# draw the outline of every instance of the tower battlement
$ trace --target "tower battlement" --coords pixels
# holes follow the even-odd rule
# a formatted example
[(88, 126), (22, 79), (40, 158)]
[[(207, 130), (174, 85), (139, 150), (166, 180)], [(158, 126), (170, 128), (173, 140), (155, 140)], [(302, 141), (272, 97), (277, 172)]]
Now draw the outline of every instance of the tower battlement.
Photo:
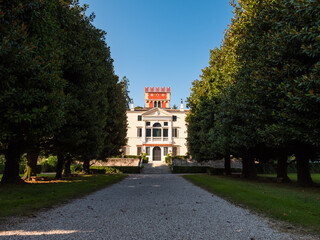
[(171, 96), (170, 87), (145, 87), (145, 106), (148, 108), (158, 107), (159, 108), (169, 108), (170, 106), (170, 100)]

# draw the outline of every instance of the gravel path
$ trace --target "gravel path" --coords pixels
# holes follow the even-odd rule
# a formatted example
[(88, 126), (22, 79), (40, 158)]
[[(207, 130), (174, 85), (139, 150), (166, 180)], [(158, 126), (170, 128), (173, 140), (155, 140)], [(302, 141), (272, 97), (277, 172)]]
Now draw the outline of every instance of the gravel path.
[(235, 206), (222, 199), (203, 190), (186, 181), (180, 176), (168, 174), (161, 174), (146, 175), (132, 175), (119, 183), (90, 195), (67, 204), (38, 214), (30, 218), (13, 218), (4, 223), (0, 224), (0, 239), (42, 239), (126, 239), (208, 239), (221, 240), (270, 239), (274, 240), (305, 239), (313, 239), (309, 237), (301, 237), (279, 232), (271, 227), (276, 225), (268, 220), (251, 213), (247, 210)]

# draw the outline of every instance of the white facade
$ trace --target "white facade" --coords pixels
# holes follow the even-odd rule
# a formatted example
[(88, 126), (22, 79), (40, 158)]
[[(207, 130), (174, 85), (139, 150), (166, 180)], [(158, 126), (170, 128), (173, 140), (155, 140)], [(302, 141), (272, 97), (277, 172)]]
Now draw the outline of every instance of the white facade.
[(165, 156), (169, 153), (173, 155), (185, 155), (188, 153), (186, 140), (187, 136), (187, 128), (185, 118), (188, 111), (183, 109), (183, 105), (181, 105), (181, 109), (159, 108), (158, 107), (152, 108), (147, 108), (136, 110), (132, 106), (130, 111), (127, 111), (128, 126), (127, 137), (127, 145), (124, 149), (124, 155), (139, 155), (145, 152), (150, 161), (165, 161)]

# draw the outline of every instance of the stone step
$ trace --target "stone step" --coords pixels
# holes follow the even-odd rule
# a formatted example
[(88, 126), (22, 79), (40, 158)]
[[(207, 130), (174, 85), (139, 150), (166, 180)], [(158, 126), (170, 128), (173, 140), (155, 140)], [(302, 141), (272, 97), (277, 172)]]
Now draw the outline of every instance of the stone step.
[(166, 165), (162, 163), (147, 163), (149, 164), (144, 164), (144, 167), (142, 171), (143, 174), (169, 174), (170, 172), (169, 167)]

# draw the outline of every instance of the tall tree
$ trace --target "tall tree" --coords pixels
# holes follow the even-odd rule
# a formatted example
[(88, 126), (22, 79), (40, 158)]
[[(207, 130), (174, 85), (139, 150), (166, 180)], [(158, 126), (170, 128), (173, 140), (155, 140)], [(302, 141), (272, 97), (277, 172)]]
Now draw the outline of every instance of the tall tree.
[(50, 137), (56, 129), (63, 124), (63, 108), (64, 98), (63, 89), (65, 82), (61, 76), (62, 53), (59, 38), (60, 30), (56, 14), (59, 1), (52, 1), (48, 4), (39, 0), (20, 1), (14, 0), (12, 1), (4, 1), (1, 6), (1, 13), (0, 18), (1, 26), (0, 73), (1, 77), (0, 94), (0, 147), (6, 158), (5, 169), (1, 183), (12, 183), (21, 182), (19, 175), (19, 163), (21, 154), (25, 152), (27, 148), (31, 148), (30, 143), (39, 143), (42, 139)]

